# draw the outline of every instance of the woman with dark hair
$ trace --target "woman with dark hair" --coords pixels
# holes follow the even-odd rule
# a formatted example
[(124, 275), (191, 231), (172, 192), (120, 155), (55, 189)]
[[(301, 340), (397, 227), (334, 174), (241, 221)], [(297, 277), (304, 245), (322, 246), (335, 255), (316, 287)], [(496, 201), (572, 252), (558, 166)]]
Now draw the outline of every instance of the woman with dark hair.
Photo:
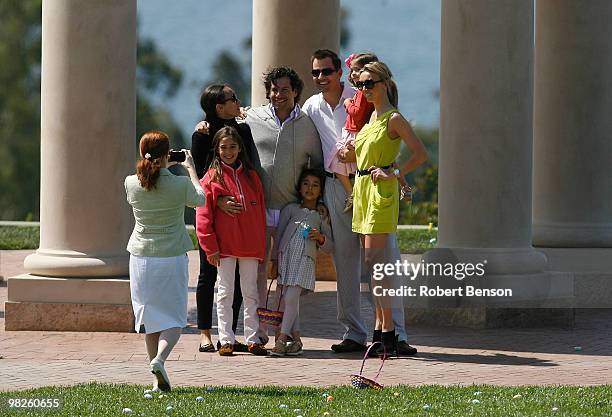
[[(361, 243), (365, 251), (365, 264), (371, 272), (374, 265), (391, 262), (387, 235), (396, 233), (399, 213), (399, 197), (398, 180), (421, 165), (427, 158), (427, 152), (423, 144), (413, 131), (410, 124), (397, 110), (398, 98), (398, 91), (389, 68), (383, 62), (370, 62), (364, 66), (355, 85), (363, 94), (368, 102), (373, 104), (374, 110), (368, 122), (358, 134), (355, 140), (355, 150), (357, 161), (357, 176), (355, 180), (352, 230), (360, 235)], [(388, 297), (374, 297), (375, 305), (375, 327), (373, 341), (383, 343), (384, 347), (379, 347), (377, 354), (392, 354), (398, 350), (392, 314), (393, 300)], [(410, 158), (403, 166), (397, 167), (393, 164), (399, 154), (402, 141), (410, 152)], [(386, 278), (381, 282), (372, 281), (372, 288), (394, 284), (394, 279)]]
[(133, 208), (135, 226), (126, 248), (130, 253), (130, 289), (137, 333), (144, 324), (146, 346), (150, 362), (151, 371), (157, 377), (154, 387), (164, 391), (170, 391), (170, 383), (164, 367), (165, 361), (180, 337), (182, 328), (187, 324), (188, 263), (186, 252), (194, 247), (185, 228), (184, 217), (184, 206), (194, 207), (204, 205), (205, 197), (197, 176), (190, 152), (185, 150), (185, 161), (181, 163), (188, 171), (189, 177), (174, 175), (166, 168), (177, 162), (168, 162), (169, 150), (169, 138), (164, 132), (150, 131), (142, 136), (139, 146), (141, 158), (138, 162), (136, 175), (127, 176), (124, 183), (128, 202)]
[[(205, 123), (201, 122), (192, 136), (192, 145), (191, 149), (198, 177), (202, 178), (208, 170), (214, 154), (212, 144), (214, 135), (222, 128), (226, 126), (234, 127), (244, 143), (247, 158), (257, 166), (258, 157), (249, 126), (245, 123), (237, 123), (236, 118), (241, 116), (240, 102), (232, 88), (226, 84), (214, 84), (206, 87), (200, 99), (200, 105), (206, 116)], [(214, 289), (217, 277), (217, 268), (207, 261), (207, 255), (200, 245), (199, 249), (200, 259), (200, 269), (196, 293), (197, 309), (197, 324), (201, 334), (199, 352), (216, 352), (210, 333), (212, 325), (212, 315), (214, 296)], [(242, 303), (242, 299), (238, 267), (236, 272), (232, 307), (234, 312), (232, 324), (232, 330), (236, 331), (238, 317)], [(240, 203), (230, 198), (219, 199), (218, 208), (230, 214), (238, 214), (241, 209)], [(247, 352), (247, 346), (236, 341), (234, 352)]]

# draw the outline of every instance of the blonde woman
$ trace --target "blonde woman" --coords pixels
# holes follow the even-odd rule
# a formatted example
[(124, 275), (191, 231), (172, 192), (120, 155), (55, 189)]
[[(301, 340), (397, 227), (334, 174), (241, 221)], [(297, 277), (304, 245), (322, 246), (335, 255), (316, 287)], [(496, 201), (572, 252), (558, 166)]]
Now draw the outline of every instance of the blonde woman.
[[(390, 248), (387, 248), (389, 234), (396, 233), (399, 213), (399, 193), (398, 180), (426, 161), (427, 153), (423, 144), (413, 131), (409, 122), (397, 111), (398, 97), (397, 87), (388, 66), (381, 62), (371, 62), (364, 66), (354, 86), (363, 91), (366, 100), (375, 106), (368, 122), (355, 138), (355, 149), (357, 161), (357, 172), (354, 189), (352, 230), (360, 235), (361, 243), (364, 249), (366, 266), (370, 272), (376, 263), (395, 261), (389, 258)], [(381, 341), (385, 348), (379, 348), (377, 352), (381, 356), (386, 348), (387, 355), (394, 354), (397, 350), (392, 313), (393, 299), (382, 297), (374, 297), (376, 321), (373, 342)], [(410, 152), (410, 158), (402, 167), (395, 167), (394, 162), (399, 154), (402, 141)], [(372, 281), (372, 287), (382, 284), (380, 282)], [(393, 285), (383, 281), (382, 285)]]

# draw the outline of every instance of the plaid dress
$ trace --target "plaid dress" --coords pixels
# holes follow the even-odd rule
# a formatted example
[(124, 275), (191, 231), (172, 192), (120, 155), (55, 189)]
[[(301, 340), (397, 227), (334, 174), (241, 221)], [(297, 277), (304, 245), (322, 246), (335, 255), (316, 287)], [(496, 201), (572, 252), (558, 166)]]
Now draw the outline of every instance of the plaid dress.
[(305, 253), (305, 242), (304, 231), (305, 229), (304, 222), (300, 222), (292, 236), (287, 246), (286, 250), (279, 254), (279, 273), (278, 284), (289, 286), (299, 286), (304, 289), (310, 291), (314, 291), (315, 285), (315, 260)]

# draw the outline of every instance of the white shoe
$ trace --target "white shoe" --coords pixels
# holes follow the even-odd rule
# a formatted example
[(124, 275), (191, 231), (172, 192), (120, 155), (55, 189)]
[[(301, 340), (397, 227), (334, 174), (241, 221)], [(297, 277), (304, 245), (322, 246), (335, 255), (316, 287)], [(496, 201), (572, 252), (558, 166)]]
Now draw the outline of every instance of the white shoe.
[(154, 359), (150, 362), (151, 372), (156, 376), (157, 380), (157, 386), (162, 392), (167, 392), (171, 390), (169, 379), (164, 367), (163, 363)]

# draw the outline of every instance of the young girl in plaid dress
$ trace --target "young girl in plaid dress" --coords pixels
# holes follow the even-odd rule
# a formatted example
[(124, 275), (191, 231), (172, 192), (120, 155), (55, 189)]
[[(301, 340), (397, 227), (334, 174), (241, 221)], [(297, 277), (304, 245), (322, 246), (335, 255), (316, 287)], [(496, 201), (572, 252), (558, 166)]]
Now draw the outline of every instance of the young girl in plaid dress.
[[(290, 203), (282, 209), (277, 230), (278, 239), (275, 240), (272, 257), (272, 276), (278, 276), (278, 290), (281, 294), (284, 313), (280, 331), (275, 346), (270, 353), (276, 356), (292, 355), (296, 356), (302, 354), (303, 345), (300, 338), (299, 323), (299, 304), (301, 292), (314, 291), (315, 283), (315, 266), (316, 254), (319, 247), (327, 251), (331, 250), (333, 244), (330, 223), (325, 206), (319, 202), (323, 195), (324, 178), (322, 173), (311, 169), (306, 169), (300, 175), (297, 186), (298, 193), (301, 197), (301, 203)], [(288, 343), (290, 336), (293, 342)]]

